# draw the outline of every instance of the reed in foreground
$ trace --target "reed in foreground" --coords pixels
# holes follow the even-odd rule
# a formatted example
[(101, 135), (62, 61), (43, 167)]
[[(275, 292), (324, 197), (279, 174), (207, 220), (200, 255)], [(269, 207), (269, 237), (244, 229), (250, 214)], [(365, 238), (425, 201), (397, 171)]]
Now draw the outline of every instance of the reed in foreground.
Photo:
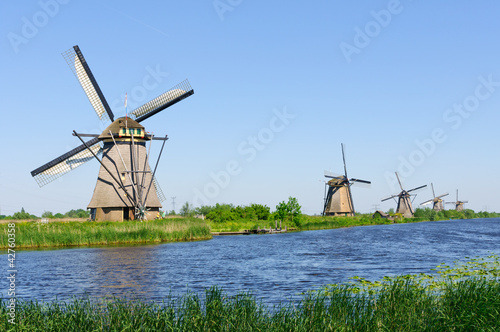
[(0, 308), (0, 329), (4, 331), (152, 331), (376, 331), (498, 331), (500, 327), (500, 283), (494, 280), (482, 279), (470, 279), (447, 285), (440, 294), (414, 285), (411, 280), (395, 282), (375, 293), (366, 292), (353, 294), (349, 285), (336, 285), (328, 294), (316, 292), (306, 294), (298, 304), (290, 303), (271, 308), (264, 305), (249, 293), (241, 293), (235, 296), (229, 296), (216, 287), (207, 290), (203, 298), (193, 294), (188, 294), (177, 300), (167, 299), (161, 304), (135, 300), (98, 301), (87, 298), (64, 302), (40, 303), (36, 301), (20, 301), (16, 304), (15, 325), (9, 322), (7, 301), (2, 301)]
[[(211, 235), (209, 227), (202, 220), (194, 218), (177, 218), (142, 222), (138, 221), (110, 222), (53, 222), (46, 224), (31, 222), (15, 223), (15, 248), (23, 248), (100, 245), (115, 244), (154, 243), (172, 241), (188, 241), (210, 239)], [(0, 229), (0, 248), (8, 248), (8, 224), (1, 224)]]

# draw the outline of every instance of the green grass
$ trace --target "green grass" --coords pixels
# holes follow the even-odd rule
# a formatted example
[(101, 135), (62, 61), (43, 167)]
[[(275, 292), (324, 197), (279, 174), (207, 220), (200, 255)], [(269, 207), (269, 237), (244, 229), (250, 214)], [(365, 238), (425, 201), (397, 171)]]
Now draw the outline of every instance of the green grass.
[[(222, 222), (217, 223), (207, 219), (206, 221), (212, 232), (234, 232), (247, 230), (260, 228), (262, 229), (272, 227), (274, 228), (275, 224), (274, 220), (254, 220), (240, 219), (232, 221)], [(279, 222), (278, 225), (279, 228)]]
[(249, 293), (241, 293), (232, 297), (215, 287), (206, 291), (204, 298), (194, 294), (189, 294), (178, 300), (167, 299), (162, 305), (140, 300), (125, 300), (99, 301), (88, 299), (75, 299), (66, 303), (57, 301), (46, 303), (34, 301), (17, 301), (15, 326), (9, 323), (8, 309), (5, 301), (0, 304), (0, 329), (4, 331), (195, 331), (470, 331), (498, 331), (500, 327), (500, 283), (480, 279), (476, 279), (448, 285), (440, 295), (415, 287), (411, 281), (394, 283), (375, 294), (352, 294), (347, 286), (338, 285), (330, 295), (316, 293), (305, 295), (299, 303), (288, 303), (272, 308), (264, 305)]
[[(282, 223), (282, 228), (285, 229), (285, 225), (289, 230), (296, 231), (330, 229), (359, 226), (375, 225), (379, 225), (397, 223), (411, 223), (441, 220), (449, 220), (449, 217), (441, 217), (439, 214), (430, 218), (423, 217), (407, 218), (399, 218), (393, 221), (381, 218), (372, 218), (372, 214), (358, 214), (355, 216), (316, 216), (302, 215), (300, 221), (299, 225), (292, 224), (285, 222)], [(240, 219), (231, 221), (217, 223), (210, 220), (206, 220), (212, 232), (230, 232), (241, 231), (251, 229), (263, 228), (275, 227), (275, 220), (252, 220)], [(488, 217), (496, 217), (495, 213)]]
[[(288, 302), (272, 307), (267, 306), (245, 291), (231, 297), (216, 286), (206, 290), (204, 296), (189, 293), (178, 299), (166, 298), (161, 304), (139, 300), (76, 298), (68, 302), (59, 301), (45, 302), (17, 300), (15, 311), (15, 325), (11, 325), (7, 298), (0, 301), (0, 330), (5, 331), (496, 331), (500, 330), (500, 261), (498, 256), (494, 255), (486, 258), (473, 259), (465, 263), (459, 263), (454, 267), (440, 265), (435, 275), (403, 276), (387, 278), (374, 284), (358, 280), (345, 284), (330, 285), (323, 289), (306, 293), (299, 302)], [(426, 281), (437, 279), (441, 281), (432, 285)]]
[[(209, 239), (211, 238), (209, 227), (202, 220), (194, 218), (177, 218), (142, 222), (136, 221), (114, 222), (53, 222), (46, 224), (31, 222), (15, 223), (15, 248), (32, 248), (74, 246), (104, 245), (115, 244), (157, 243), (171, 241), (187, 241)], [(8, 248), (8, 224), (0, 224), (0, 248), (4, 249)]]
[[(282, 229), (285, 229), (285, 225), (289, 230), (301, 231), (299, 230), (312, 230), (329, 229), (367, 225), (388, 224), (393, 222), (385, 219), (375, 219), (371, 218), (371, 215), (358, 215), (354, 217), (335, 217), (302, 215), (299, 227), (298, 225), (282, 222)], [(258, 227), (262, 229), (271, 227), (275, 227), (275, 220), (250, 220), (240, 219), (237, 220), (219, 223), (216, 223), (210, 220), (207, 220), (207, 224), (209, 225), (212, 232), (228, 232), (241, 231), (249, 229), (257, 229)]]

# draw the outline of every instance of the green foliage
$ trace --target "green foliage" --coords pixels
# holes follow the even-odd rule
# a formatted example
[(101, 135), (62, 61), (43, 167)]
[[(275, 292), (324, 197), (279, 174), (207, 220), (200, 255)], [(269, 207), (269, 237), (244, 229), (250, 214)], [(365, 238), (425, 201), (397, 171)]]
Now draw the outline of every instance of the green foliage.
[[(46, 224), (30, 222), (16, 223), (16, 248), (33, 248), (67, 246), (80, 246), (131, 243), (154, 243), (172, 241), (191, 241), (211, 238), (210, 229), (204, 221), (194, 218), (171, 218), (160, 220), (155, 220), (144, 222), (137, 221), (115, 222), (85, 222), (71, 221), (52, 222)], [(0, 248), (8, 248), (8, 224), (0, 224)]]
[(274, 220), (280, 220), (284, 222), (289, 222), (293, 225), (298, 227), (300, 225), (302, 217), (301, 208), (296, 198), (292, 197), (289, 197), (288, 202), (285, 203), (284, 201), (280, 202), (276, 207), (276, 210), (274, 214)]
[(202, 206), (195, 209), (196, 214), (203, 215), (207, 216), (215, 207), (209, 206), (203, 206), (202, 204)]
[(470, 219), (474, 218), (474, 211), (470, 209), (466, 209), (464, 210), (465, 218), (466, 219)]
[(265, 205), (257, 204), (254, 203), (249, 206), (254, 210), (258, 220), (269, 220), (271, 213), (270, 214), (270, 209), (269, 207)]
[[(469, 279), (485, 279), (495, 281), (500, 281), (500, 256), (492, 254), (486, 257), (477, 257), (472, 259), (468, 257), (466, 262), (455, 261), (451, 266), (441, 262), (435, 269), (430, 269), (436, 273), (432, 274), (426, 274), (422, 273), (418, 274), (388, 277), (384, 277), (382, 281), (376, 281), (372, 282), (361, 277), (357, 276), (350, 278), (354, 281), (347, 282), (350, 287), (350, 291), (354, 293), (365, 292), (372, 294), (389, 285), (399, 282), (411, 281), (413, 287), (422, 289), (425, 288), (434, 292), (441, 292), (451, 284), (459, 283)], [(328, 290), (329, 285), (324, 289)]]
[[(51, 219), (56, 218), (76, 218), (87, 219), (90, 214), (87, 210), (80, 209), (75, 210), (71, 210), (63, 214), (59, 213), (54, 214), (50, 211), (44, 211), (41, 217), (43, 218), (47, 218)], [(35, 220), (40, 218), (32, 214), (26, 213), (23, 207), (20, 212), (16, 212), (13, 216), (4, 216), (5, 219), (26, 220)]]
[(53, 218), (54, 216), (52, 212), (48, 211), (44, 211), (41, 217), (44, 218)]
[(90, 214), (87, 210), (80, 209), (74, 210), (72, 209), (64, 214), (64, 217), (73, 218), (89, 218)]
[(453, 209), (448, 210), (444, 210), (437, 212), (431, 208), (416, 208), (415, 210), (414, 217), (421, 220), (432, 221), (442, 220), (457, 219), (463, 219), (486, 218), (493, 218), (500, 217), (499, 213), (491, 212), (493, 213), (484, 212), (480, 212), (476, 213), (472, 210), (468, 209), (461, 211), (457, 211)]
[(234, 206), (231, 204), (221, 204), (217, 203), (215, 207), (206, 215), (206, 217), (216, 223), (220, 223), (229, 221), (234, 220), (236, 219), (236, 215), (233, 210), (234, 210)]
[(262, 220), (268, 220), (270, 216), (270, 208), (264, 205), (256, 204), (252, 204), (249, 206), (235, 206), (231, 204), (220, 204), (218, 203), (214, 206), (203, 206), (196, 211), (200, 214), (204, 214), (207, 218), (216, 223), (222, 223), (237, 220), (255, 221)]
[(189, 202), (185, 202), (185, 203), (181, 208), (179, 214), (182, 216), (188, 217), (189, 216), (193, 216), (195, 212), (192, 206)]
[(12, 219), (19, 220), (23, 220), (35, 219), (39, 218), (26, 212), (25, 211), (23, 207), (20, 212), (17, 212), (13, 214)]

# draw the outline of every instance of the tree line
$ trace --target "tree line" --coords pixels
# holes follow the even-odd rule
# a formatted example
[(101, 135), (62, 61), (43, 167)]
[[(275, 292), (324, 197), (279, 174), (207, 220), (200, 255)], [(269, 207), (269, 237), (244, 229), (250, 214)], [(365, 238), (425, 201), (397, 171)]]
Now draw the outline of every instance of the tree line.
[[(49, 211), (44, 211), (40, 218), (56, 219), (67, 218), (89, 218), (90, 215), (88, 211), (81, 209), (74, 210), (73, 209), (63, 214), (61, 213), (53, 213)], [(37, 216), (26, 212), (23, 207), (20, 212), (15, 212), (12, 216), (4, 215), (0, 215), (0, 219), (28, 220), (35, 219), (41, 219)]]
[(247, 206), (236, 206), (232, 204), (218, 203), (213, 206), (206, 205), (195, 208), (188, 202), (185, 203), (180, 210), (180, 215), (185, 216), (203, 215), (208, 219), (216, 223), (220, 223), (237, 220), (259, 221), (260, 220), (279, 220), (285, 222), (289, 222), (297, 226), (300, 224), (302, 218), (301, 207), (296, 198), (290, 196), (287, 202), (283, 201), (278, 204), (275, 211), (271, 212), (269, 207), (265, 205), (253, 203)]
[(457, 211), (454, 209), (445, 210), (437, 211), (431, 208), (417, 208), (414, 213), (414, 217), (419, 219), (433, 221), (437, 220), (456, 219), (464, 219), (487, 218), (496, 218), (500, 217), (500, 213), (483, 211), (477, 212), (473, 210), (469, 209), (465, 209), (461, 211)]

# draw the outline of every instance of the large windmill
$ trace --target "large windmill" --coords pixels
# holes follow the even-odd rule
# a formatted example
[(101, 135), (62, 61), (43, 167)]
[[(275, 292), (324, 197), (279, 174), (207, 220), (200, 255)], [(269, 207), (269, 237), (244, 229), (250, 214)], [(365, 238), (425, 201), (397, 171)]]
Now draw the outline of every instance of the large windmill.
[[(73, 47), (62, 55), (77, 78), (99, 118), (104, 121), (111, 121), (110, 125), (100, 134), (80, 134), (73, 131), (73, 135), (78, 137), (83, 144), (30, 172), (40, 187), (54, 180), (94, 158), (98, 160), (101, 165), (93, 195), (88, 207), (94, 220), (107, 220), (118, 221), (126, 219), (138, 219), (143, 220), (155, 216), (161, 207), (164, 196), (154, 177), (167, 136), (158, 138), (148, 134), (140, 123), (148, 118), (195, 93), (187, 80), (180, 83), (163, 94), (132, 111), (129, 116), (116, 119), (101, 91), (86, 61), (78, 46)], [(153, 172), (149, 166), (149, 156), (152, 140), (162, 140), (163, 144)], [(92, 137), (86, 143), (81, 137)], [(149, 142), (149, 149), (146, 151), (146, 142)]]
[(469, 202), (467, 201), (459, 201), (458, 196), (458, 188), (456, 191), (456, 201), (454, 202), (446, 202), (446, 204), (455, 204), (455, 207), (456, 211), (463, 211), (464, 209), (464, 204)]
[(382, 200), (382, 202), (390, 199), (394, 199), (398, 197), (396, 213), (399, 213), (403, 215), (403, 217), (410, 218), (414, 216), (414, 211), (412, 205), (412, 201), (410, 198), (411, 194), (409, 193), (425, 187), (427, 186), (425, 185), (411, 189), (407, 191), (403, 188), (397, 172), (396, 171), (396, 176), (398, 180), (401, 190), (399, 194), (391, 196)]
[(323, 215), (334, 216), (354, 216), (355, 214), (351, 190), (350, 188), (352, 184), (357, 182), (360, 183), (370, 184), (372, 182), (353, 178), (349, 179), (347, 174), (344, 150), (343, 144), (341, 144), (344, 167), (344, 175), (336, 176), (325, 171), (325, 177), (331, 179), (326, 183), (324, 204)]
[(444, 208), (443, 200), (441, 198), (446, 196), (449, 194), (447, 193), (437, 196), (435, 194), (433, 186), (433, 183), (431, 183), (431, 185), (433, 196), (434, 198), (429, 200), (422, 203), (420, 204), (422, 205), (426, 205), (432, 203), (433, 203), (433, 210), (435, 210), (437, 212), (442, 211)]

